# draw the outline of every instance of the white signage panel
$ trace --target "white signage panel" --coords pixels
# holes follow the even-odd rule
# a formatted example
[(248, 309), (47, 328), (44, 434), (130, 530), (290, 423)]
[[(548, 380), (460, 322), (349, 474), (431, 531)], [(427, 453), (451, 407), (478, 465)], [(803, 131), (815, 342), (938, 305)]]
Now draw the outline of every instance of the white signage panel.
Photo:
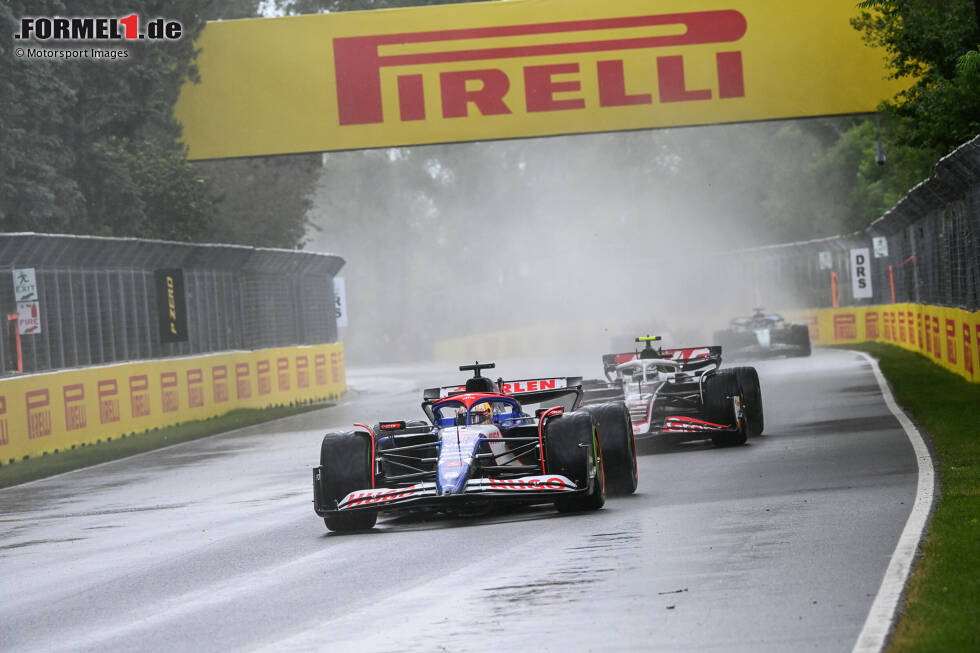
[(23, 302), (36, 301), (40, 298), (37, 293), (37, 288), (35, 272), (35, 268), (12, 269), (15, 298), (15, 302)]
[(827, 251), (821, 251), (819, 254), (819, 270), (825, 270), (833, 268), (831, 252)]
[(39, 302), (34, 301), (28, 302), (17, 302), (18, 324), (18, 330), (21, 335), (34, 334), (40, 334), (41, 330)]
[(855, 299), (870, 298), (873, 296), (871, 275), (870, 270), (870, 253), (869, 248), (856, 248), (850, 250), (852, 287), (853, 296)]
[(345, 279), (342, 277), (334, 277), (334, 307), (337, 327), (348, 327), (348, 315), (346, 303), (346, 298)]
[(883, 258), (888, 256), (888, 242), (887, 237), (880, 236), (882, 237), (874, 237), (873, 242), (874, 258)]

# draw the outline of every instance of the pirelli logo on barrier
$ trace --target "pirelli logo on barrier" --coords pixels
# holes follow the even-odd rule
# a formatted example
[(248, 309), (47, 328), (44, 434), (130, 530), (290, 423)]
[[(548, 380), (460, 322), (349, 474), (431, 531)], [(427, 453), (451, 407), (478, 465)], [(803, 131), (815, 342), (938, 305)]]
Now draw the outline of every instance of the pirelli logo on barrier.
[(974, 364), (973, 359), (971, 337), (972, 337), (970, 325), (964, 322), (962, 331), (963, 335), (963, 358), (965, 368), (969, 375), (974, 375)]
[(867, 339), (875, 339), (879, 338), (879, 314), (875, 311), (869, 311), (865, 316), (865, 331)]
[(25, 392), (25, 399), (27, 415), (28, 436), (30, 440), (52, 435), (52, 417), (50, 403), (50, 394), (47, 388)]
[(314, 358), (314, 368), (315, 382), (317, 386), (328, 385), (327, 362), (327, 358), (325, 354), (316, 354)]
[(954, 319), (945, 319), (947, 361), (952, 365), (956, 365), (957, 361), (956, 332), (956, 327)]
[(131, 405), (131, 413), (133, 418), (145, 417), (151, 414), (151, 404), (149, 390), (149, 381), (148, 374), (129, 376), (129, 382)]
[(228, 375), (227, 365), (212, 366), (212, 377), (213, 395), (215, 403), (222, 403), (229, 400)]
[(160, 373), (161, 395), (161, 406), (164, 413), (177, 411), (179, 408), (179, 400), (178, 377), (177, 372), (170, 371)]
[(307, 388), (310, 386), (309, 367), (309, 360), (307, 356), (296, 356), (296, 368), (297, 388)]
[(118, 383), (116, 379), (105, 379), (97, 381), (97, 392), (99, 404), (100, 424), (106, 424), (120, 421), (120, 410), (118, 392)]
[(84, 384), (71, 384), (63, 387), (63, 397), (65, 421), (66, 430), (70, 431), (85, 428), (87, 424), (86, 415), (86, 410), (84, 402), (85, 396)]
[(187, 371), (186, 376), (187, 380), (188, 404), (189, 408), (198, 408), (204, 406), (204, 377), (202, 369), (192, 369)]
[(975, 326), (975, 334), (974, 341), (976, 345), (978, 372), (980, 372), (980, 322), (979, 320)]
[(252, 397), (252, 392), (250, 374), (250, 367), (248, 363), (237, 363), (235, 368), (237, 399), (246, 399)]
[(7, 404), (6, 397), (0, 394), (0, 446), (4, 446), (9, 444), (9, 430), (7, 416)]
[(261, 395), (271, 394), (272, 390), (271, 365), (269, 360), (259, 360), (256, 365), (257, 374), (258, 394)]
[(834, 338), (840, 340), (853, 340), (857, 339), (857, 322), (855, 314), (844, 314), (840, 315), (835, 315), (833, 319), (834, 329)]
[(288, 357), (278, 357), (276, 363), (278, 390), (280, 392), (289, 390), (291, 386), (290, 379), (290, 365)]

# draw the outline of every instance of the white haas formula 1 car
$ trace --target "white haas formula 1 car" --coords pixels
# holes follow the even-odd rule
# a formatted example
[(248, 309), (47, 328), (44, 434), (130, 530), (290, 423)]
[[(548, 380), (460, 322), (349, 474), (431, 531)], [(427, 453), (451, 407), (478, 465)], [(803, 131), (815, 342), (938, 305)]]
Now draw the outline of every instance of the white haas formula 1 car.
[(374, 527), (379, 512), (418, 510), (461, 514), (485, 509), (498, 502), (553, 503), (560, 512), (596, 510), (604, 505), (606, 492), (628, 494), (638, 487), (635, 446), (628, 410), (621, 400), (582, 407), (581, 377), (534, 379), (506, 382), (480, 376), (481, 371), (496, 365), (478, 363), (459, 367), (474, 373), (463, 385), (426, 389), (422, 407), (429, 421), (388, 420), (369, 426), (357, 423), (352, 431), (326, 434), (321, 444), (320, 465), (314, 468), (314, 508), (329, 530), (343, 532), (365, 530)]
[(637, 439), (656, 439), (672, 442), (711, 439), (716, 446), (731, 446), (745, 444), (747, 437), (761, 434), (764, 426), (763, 406), (758, 374), (753, 367), (739, 367), (720, 369), (722, 348), (715, 346), (674, 349), (654, 349), (652, 345), (659, 337), (645, 336), (635, 340), (646, 343), (643, 351), (603, 355), (603, 364), (606, 380), (591, 380), (584, 383), (585, 405), (619, 399), (626, 402)]

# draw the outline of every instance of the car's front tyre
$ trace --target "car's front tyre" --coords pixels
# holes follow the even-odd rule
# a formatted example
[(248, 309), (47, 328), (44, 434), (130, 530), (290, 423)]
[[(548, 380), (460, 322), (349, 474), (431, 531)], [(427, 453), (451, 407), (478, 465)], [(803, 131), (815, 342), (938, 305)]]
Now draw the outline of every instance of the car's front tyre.
[(584, 406), (582, 410), (590, 413), (596, 426), (600, 447), (602, 462), (606, 476), (606, 490), (611, 495), (622, 495), (635, 493), (638, 483), (638, 478), (635, 439), (629, 412), (623, 401)]
[(764, 416), (761, 387), (757, 370), (753, 367), (735, 367), (730, 369), (737, 377), (743, 394), (746, 425), (746, 432), (749, 437), (755, 437), (761, 434), (764, 428)]
[[(364, 431), (349, 431), (325, 434), (321, 446), (320, 463), (322, 470), (321, 484), (323, 496), (328, 505), (334, 506), (351, 492), (357, 490), (370, 489), (373, 485), (374, 463), (372, 458), (373, 448), (372, 436)], [(359, 510), (351, 512), (340, 512), (328, 514), (324, 518), (326, 529), (337, 532), (352, 532), (373, 529), (377, 519), (377, 512), (372, 510)]]
[(731, 369), (723, 369), (710, 376), (705, 382), (704, 389), (704, 406), (709, 420), (715, 423), (732, 427), (735, 430), (718, 433), (711, 438), (715, 446), (735, 446), (744, 444), (747, 440), (745, 425), (743, 392), (737, 376)]
[(599, 438), (590, 413), (583, 411), (576, 411), (549, 419), (545, 426), (546, 472), (564, 475), (581, 487), (589, 487), (588, 492), (555, 499), (555, 506), (560, 513), (599, 510), (605, 503), (605, 478), (602, 462)]

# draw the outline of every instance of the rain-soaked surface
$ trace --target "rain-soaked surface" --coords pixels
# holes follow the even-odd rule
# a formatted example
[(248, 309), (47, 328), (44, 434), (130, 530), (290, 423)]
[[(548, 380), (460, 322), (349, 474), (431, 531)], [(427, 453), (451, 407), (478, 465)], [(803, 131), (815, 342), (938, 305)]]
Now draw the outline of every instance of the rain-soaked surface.
[[(720, 450), (702, 442), (645, 450), (639, 461), (640, 485), (635, 496), (608, 499), (604, 510), (588, 514), (560, 515), (548, 506), (462, 518), (383, 517), (374, 531), (353, 535), (328, 534), (311, 509), (311, 482), (322, 433), (358, 421), (418, 416), (422, 387), (452, 382), (460, 375), (447, 365), (350, 370), (351, 393), (335, 407), (0, 491), (0, 648), (4, 651), (317, 651), (470, 651), (531, 649), (553, 651), (848, 651), (853, 647), (913, 502), (917, 468), (910, 444), (882, 400), (866, 361), (848, 352), (816, 350), (812, 358), (758, 362), (766, 410), (766, 432), (743, 447)], [(507, 376), (598, 373), (566, 361), (513, 362)]]

